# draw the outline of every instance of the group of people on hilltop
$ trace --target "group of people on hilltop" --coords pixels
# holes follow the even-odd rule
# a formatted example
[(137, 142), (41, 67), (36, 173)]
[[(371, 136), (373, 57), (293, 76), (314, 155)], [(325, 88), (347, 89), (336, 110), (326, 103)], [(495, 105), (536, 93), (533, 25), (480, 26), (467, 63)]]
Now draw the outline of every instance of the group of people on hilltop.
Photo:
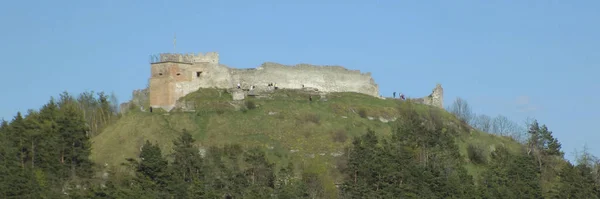
[[(400, 96), (399, 96), (401, 100), (405, 100), (405, 98), (404, 94), (400, 93)], [(396, 92), (393, 92), (393, 98), (396, 98)]]
[(276, 83), (270, 83), (269, 82), (268, 87), (273, 87), (274, 89), (278, 89), (278, 87)]
[[(268, 83), (267, 87), (268, 86), (269, 87), (273, 87), (274, 89), (278, 89), (277, 84), (275, 83)], [(241, 87), (241, 83), (238, 83), (237, 85), (237, 89), (242, 89)], [(256, 87), (257, 86), (252, 85), (249, 90), (254, 90)]]

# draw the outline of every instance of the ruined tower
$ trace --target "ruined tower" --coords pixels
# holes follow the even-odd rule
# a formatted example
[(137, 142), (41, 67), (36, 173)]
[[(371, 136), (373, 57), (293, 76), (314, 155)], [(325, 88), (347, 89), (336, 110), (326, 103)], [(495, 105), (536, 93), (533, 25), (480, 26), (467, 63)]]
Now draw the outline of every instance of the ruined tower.
[(219, 60), (219, 53), (211, 52), (204, 55), (202, 54), (173, 54), (165, 53), (157, 55), (151, 57), (150, 66), (151, 64), (151, 76), (149, 82), (149, 102), (151, 107), (156, 108), (161, 108), (169, 112), (174, 106), (177, 100), (190, 92), (199, 88), (190, 85), (195, 85), (187, 83), (202, 78), (204, 70), (204, 66), (208, 64), (218, 64)]

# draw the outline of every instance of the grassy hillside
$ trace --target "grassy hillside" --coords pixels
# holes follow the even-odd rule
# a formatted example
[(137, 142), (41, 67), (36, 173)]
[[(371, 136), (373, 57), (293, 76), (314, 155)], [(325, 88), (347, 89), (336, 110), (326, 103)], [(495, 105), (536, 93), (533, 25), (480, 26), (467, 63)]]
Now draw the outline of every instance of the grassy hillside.
[[(210, 146), (236, 143), (245, 146), (261, 146), (268, 152), (270, 160), (279, 163), (286, 162), (293, 158), (304, 160), (324, 159), (323, 164), (333, 163), (338, 156), (344, 154), (344, 148), (352, 142), (352, 137), (364, 134), (370, 128), (380, 135), (389, 135), (392, 131), (395, 120), (401, 120), (399, 112), (403, 102), (397, 100), (383, 99), (356, 93), (330, 93), (323, 97), (307, 91), (291, 90), (279, 90), (266, 96), (248, 98), (244, 101), (235, 102), (231, 100), (231, 94), (224, 90), (210, 89), (202, 89), (182, 99), (193, 104), (196, 112), (175, 112), (167, 113), (154, 111), (154, 113), (134, 111), (125, 114), (119, 121), (105, 129), (103, 133), (93, 139), (92, 160), (102, 164), (117, 165), (127, 158), (136, 157), (146, 139), (158, 144), (166, 153), (170, 153), (173, 139), (180, 135), (184, 130), (190, 132), (203, 148)], [(471, 145), (481, 148), (486, 156), (495, 146), (502, 145), (512, 150), (516, 150), (521, 146), (510, 139), (476, 131), (460, 122), (452, 114), (437, 108), (423, 105), (413, 104), (421, 116), (442, 120), (447, 128), (454, 128), (460, 132), (457, 140), (461, 153), (467, 159), (467, 147)], [(474, 164), (468, 164), (468, 171), (476, 177), (482, 168)], [(313, 95), (313, 102), (308, 101), (309, 95)]]

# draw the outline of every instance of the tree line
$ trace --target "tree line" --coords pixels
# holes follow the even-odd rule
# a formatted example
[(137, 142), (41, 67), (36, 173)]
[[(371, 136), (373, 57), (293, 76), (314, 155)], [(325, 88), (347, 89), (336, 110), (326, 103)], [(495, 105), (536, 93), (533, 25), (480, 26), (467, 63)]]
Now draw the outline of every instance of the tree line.
[[(0, 198), (600, 198), (600, 165), (597, 158), (584, 151), (575, 165), (565, 161), (560, 143), (546, 126), (534, 120), (527, 127), (527, 136), (522, 147), (515, 150), (500, 146), (490, 152), (481, 156), (461, 155), (457, 137), (463, 132), (458, 128), (449, 128), (438, 112), (432, 111), (426, 113), (418, 112), (412, 103), (404, 102), (397, 108), (401, 118), (391, 125), (393, 130), (391, 135), (379, 136), (376, 132), (369, 130), (362, 135), (353, 138), (344, 155), (340, 156), (335, 167), (325, 166), (318, 160), (297, 160), (278, 165), (268, 160), (266, 152), (263, 148), (234, 145), (215, 146), (203, 151), (197, 145), (192, 135), (185, 131), (173, 142), (173, 153), (166, 154), (154, 143), (146, 141), (137, 157), (128, 158), (125, 165), (131, 174), (104, 173), (103, 165), (96, 165), (89, 159), (91, 134), (86, 112), (75, 98), (67, 94), (62, 94), (59, 100), (52, 99), (37, 111), (30, 111), (25, 116), (18, 113), (10, 122), (4, 121), (0, 124)], [(480, 169), (478, 175), (471, 175), (468, 169), (474, 165)], [(332, 180), (331, 173), (335, 171), (341, 175), (341, 181)], [(472, 161), (479, 157), (483, 161)]]
[(527, 127), (532, 124), (534, 119), (528, 118), (521, 124), (518, 123), (511, 120), (507, 117), (503, 115), (498, 115), (494, 117), (484, 114), (478, 114), (472, 111), (472, 108), (467, 101), (459, 97), (447, 108), (448, 111), (456, 116), (460, 121), (464, 122), (477, 129), (484, 132), (501, 136), (511, 137), (511, 138), (522, 143), (525, 143), (527, 138)]

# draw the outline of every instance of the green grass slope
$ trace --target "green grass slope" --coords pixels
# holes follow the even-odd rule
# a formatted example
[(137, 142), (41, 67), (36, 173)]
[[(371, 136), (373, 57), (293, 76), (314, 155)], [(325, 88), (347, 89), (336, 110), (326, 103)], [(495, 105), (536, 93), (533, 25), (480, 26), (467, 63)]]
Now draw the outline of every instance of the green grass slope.
[[(335, 157), (344, 153), (344, 148), (351, 143), (352, 137), (362, 135), (370, 128), (380, 135), (389, 135), (392, 131), (395, 120), (400, 120), (398, 108), (402, 102), (397, 100), (383, 99), (356, 93), (330, 93), (323, 97), (307, 91), (293, 90), (278, 90), (266, 96), (248, 98), (244, 101), (232, 101), (231, 94), (224, 90), (212, 89), (202, 89), (183, 98), (196, 108), (195, 112), (176, 112), (167, 113), (155, 111), (154, 113), (134, 111), (127, 113), (116, 123), (108, 127), (99, 135), (93, 139), (92, 159), (101, 164), (117, 165), (127, 158), (133, 158), (137, 156), (143, 143), (147, 140), (158, 143), (166, 154), (171, 152), (172, 141), (185, 130), (191, 133), (203, 148), (211, 146), (236, 143), (246, 147), (253, 146), (263, 147), (270, 155), (272, 161), (282, 163), (294, 158), (310, 161), (316, 157), (325, 159), (324, 164), (334, 161)], [(462, 154), (466, 158), (467, 148), (470, 144), (481, 148), (486, 155), (496, 146), (501, 145), (517, 151), (521, 145), (509, 139), (476, 131), (458, 121), (454, 116), (443, 110), (433, 107), (415, 104), (414, 106), (420, 114), (428, 114), (443, 121), (450, 128), (457, 128), (460, 132), (457, 141)], [(471, 174), (476, 175), (483, 169), (475, 164), (469, 164), (468, 169)], [(313, 102), (308, 101), (309, 95), (313, 95)]]

